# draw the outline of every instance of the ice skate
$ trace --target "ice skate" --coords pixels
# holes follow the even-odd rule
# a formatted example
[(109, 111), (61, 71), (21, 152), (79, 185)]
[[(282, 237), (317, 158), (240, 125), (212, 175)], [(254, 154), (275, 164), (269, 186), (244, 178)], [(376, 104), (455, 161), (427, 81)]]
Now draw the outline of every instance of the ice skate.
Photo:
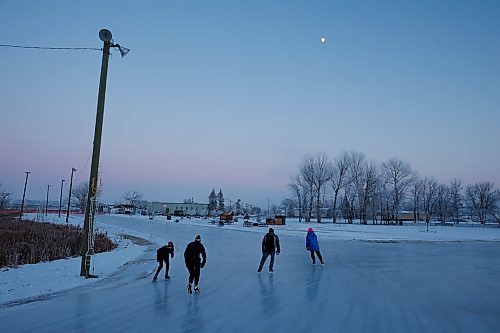
[(195, 293), (199, 293), (200, 291), (200, 289), (198, 285), (195, 285), (194, 287), (194, 291)]
[(190, 284), (188, 284), (187, 289), (188, 293), (191, 294), (192, 294), (192, 285)]

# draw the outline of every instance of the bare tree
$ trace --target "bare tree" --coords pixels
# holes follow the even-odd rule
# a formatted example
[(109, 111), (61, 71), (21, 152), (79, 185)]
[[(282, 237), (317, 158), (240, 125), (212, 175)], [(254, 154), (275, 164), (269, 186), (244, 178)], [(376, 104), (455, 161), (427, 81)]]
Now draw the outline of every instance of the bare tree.
[(422, 201), (422, 197), (423, 183), (417, 173), (414, 173), (412, 177), (411, 185), (409, 190), (412, 202), (413, 215), (414, 223), (415, 223), (420, 220), (420, 210)]
[(88, 182), (83, 182), (74, 188), (72, 192), (71, 201), (72, 205), (78, 207), (80, 211), (81, 212), (85, 212), (87, 204), (88, 193), (89, 187)]
[(494, 216), (497, 207), (498, 191), (494, 190), (494, 184), (489, 182), (483, 182), (467, 186), (465, 192), (465, 198), (466, 204), (470, 212), (471, 216), (477, 217), (481, 224), (485, 224), (486, 219), (489, 214)]
[(148, 207), (148, 201), (146, 200), (136, 200), (135, 203), (136, 208), (143, 210), (147, 209)]
[(496, 193), (496, 202), (497, 200), (496, 207), (497, 208), (492, 211), (492, 216), (494, 220), (497, 224), (498, 222), (498, 226), (500, 229), (500, 207), (499, 203), (500, 199), (500, 190), (497, 190)]
[(352, 224), (355, 217), (355, 198), (357, 194), (357, 190), (353, 182), (348, 182), (344, 188), (344, 196), (341, 204), (342, 206), (342, 213), (344, 220), (347, 220), (347, 223)]
[[(380, 181), (379, 179), (377, 165), (373, 162), (369, 162), (364, 165), (363, 172), (364, 172), (362, 177), (364, 182), (362, 190), (360, 194), (360, 217), (363, 224), (367, 224), (368, 216), (371, 215), (372, 221), (375, 221), (375, 217), (376, 213), (375, 208), (376, 190), (378, 185)], [(370, 215), (368, 210), (371, 206), (372, 210)]]
[(422, 187), (423, 205), (426, 221), (428, 223), (429, 223), (435, 211), (436, 202), (438, 198), (439, 185), (435, 179), (426, 177), (422, 181)]
[(304, 200), (307, 201), (307, 212), (305, 218), (305, 222), (310, 222), (312, 214), (313, 202), (314, 198), (315, 178), (315, 170), (314, 155), (308, 155), (304, 157), (302, 162), (299, 167), (299, 175), (301, 182), (304, 186)]
[(333, 200), (332, 213), (333, 223), (336, 223), (337, 213), (337, 204), (340, 190), (344, 188), (346, 184), (348, 168), (349, 168), (349, 156), (347, 152), (343, 152), (340, 156), (336, 158), (333, 164), (332, 176), (330, 180), (330, 184), (333, 190)]
[(391, 159), (388, 161), (383, 163), (383, 168), (386, 180), (391, 197), (390, 214), (390, 219), (398, 221), (398, 215), (400, 207), (404, 200), (411, 183), (411, 176), (412, 174), (410, 165), (407, 163), (397, 159)]
[(384, 176), (382, 180), (378, 190), (377, 193), (379, 205), (379, 210), (382, 221), (386, 223), (387, 225), (391, 219), (391, 189), (389, 189), (388, 183)]
[(122, 197), (122, 199), (130, 205), (134, 206), (135, 207), (138, 201), (142, 200), (143, 196), (140, 192), (136, 191), (129, 191), (125, 193), (124, 193)]
[(298, 208), (299, 214), (299, 222), (301, 222), (302, 216), (302, 197), (303, 187), (301, 183), (301, 179), (299, 175), (297, 175), (294, 180), (294, 181), (288, 184), (288, 186), (291, 190), (292, 194), (296, 200)]
[(449, 189), (450, 193), (451, 208), (453, 212), (454, 219), (454, 223), (459, 224), (460, 210), (463, 205), (463, 195), (461, 194), (462, 188), (461, 180), (455, 179), (451, 181)]
[(294, 217), (294, 213), (293, 212), (295, 208), (296, 208), (298, 204), (296, 199), (287, 198), (283, 200), (282, 199), (281, 205), (285, 210), (285, 216), (288, 217)]
[(327, 183), (332, 177), (333, 169), (333, 165), (328, 161), (328, 157), (326, 153), (320, 152), (314, 156), (314, 187), (316, 198), (316, 208), (317, 222), (321, 224), (321, 193), (324, 192), (324, 188)]
[(349, 222), (352, 223), (353, 219), (357, 217), (361, 218), (361, 208), (364, 204), (363, 199), (364, 194), (365, 176), (366, 166), (367, 162), (363, 153), (352, 151), (348, 153), (349, 158), (348, 159), (349, 163), (348, 174), (348, 183), (347, 188), (350, 190), (345, 192), (347, 196), (349, 194), (348, 198), (350, 203), (351, 208), (351, 212)]
[(12, 193), (1, 189), (2, 185), (2, 184), (0, 184), (0, 210), (7, 208), (7, 207), (10, 203), (10, 197), (12, 194)]
[(442, 225), (445, 225), (446, 219), (446, 217), (450, 215), (450, 202), (449, 189), (446, 185), (440, 184), (438, 187), (436, 205), (436, 212), (438, 216), (438, 218)]

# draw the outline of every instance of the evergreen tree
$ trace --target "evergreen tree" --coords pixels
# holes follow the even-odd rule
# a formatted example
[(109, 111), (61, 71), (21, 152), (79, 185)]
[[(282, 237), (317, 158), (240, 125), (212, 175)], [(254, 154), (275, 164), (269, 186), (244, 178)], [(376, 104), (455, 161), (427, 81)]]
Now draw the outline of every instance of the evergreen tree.
[(222, 212), (224, 211), (224, 197), (222, 191), (220, 190), (217, 196), (218, 204), (218, 210)]
[(212, 211), (218, 210), (217, 209), (217, 196), (215, 193), (214, 189), (213, 188), (210, 194), (208, 200), (209, 198), (208, 209), (208, 215), (210, 215)]
[(236, 208), (236, 215), (240, 215), (241, 213), (241, 201), (239, 198), (235, 204)]

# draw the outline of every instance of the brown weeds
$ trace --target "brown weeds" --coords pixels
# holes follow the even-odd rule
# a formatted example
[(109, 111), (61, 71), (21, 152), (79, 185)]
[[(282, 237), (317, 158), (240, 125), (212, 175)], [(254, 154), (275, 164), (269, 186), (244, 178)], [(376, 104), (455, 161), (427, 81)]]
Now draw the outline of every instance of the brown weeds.
[[(0, 267), (9, 266), (15, 266), (25, 264), (32, 264), (44, 261), (49, 261), (71, 257), (80, 255), (80, 250), (83, 240), (83, 233), (80, 227), (68, 225), (61, 225), (50, 223), (44, 223), (29, 221), (24, 221), (9, 217), (0, 217)], [(105, 234), (97, 231), (95, 234), (94, 251), (97, 253), (110, 251), (118, 247)]]

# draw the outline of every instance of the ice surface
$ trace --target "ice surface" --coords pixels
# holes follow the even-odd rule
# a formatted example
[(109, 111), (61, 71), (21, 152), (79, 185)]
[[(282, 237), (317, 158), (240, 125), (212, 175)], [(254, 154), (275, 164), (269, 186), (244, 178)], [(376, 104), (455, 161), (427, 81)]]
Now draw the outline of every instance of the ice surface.
[[(425, 226), (367, 226), (335, 224), (305, 224), (287, 220), (287, 226), (274, 226), (281, 242), (282, 254), (276, 257), (274, 274), (257, 273), (262, 236), (268, 228), (244, 227), (239, 223), (219, 227), (209, 224), (207, 220), (184, 219), (177, 223), (156, 216), (154, 220), (124, 216), (98, 216), (96, 226), (115, 235), (127, 234), (149, 240), (154, 245), (137, 245), (123, 238), (119, 249), (110, 253), (96, 255), (94, 262), (98, 279), (86, 280), (78, 277), (80, 258), (20, 267), (0, 272), (0, 332), (61, 332), (65, 331), (130, 332), (195, 332), (307, 332), (312, 330), (336, 332), (500, 332), (500, 310), (497, 303), (500, 296), (498, 254), (500, 250), (500, 230), (495, 228), (433, 227), (427, 233)], [(199, 233), (207, 251), (207, 266), (201, 272), (201, 294), (188, 296), (186, 289), (188, 273), (183, 263), (182, 250)], [(156, 283), (150, 282), (156, 266), (155, 253), (157, 246), (170, 240), (176, 244), (176, 256), (171, 260), (170, 281), (164, 281), (162, 273)], [(313, 266), (305, 245), (305, 231), (311, 226), (316, 230), (326, 266)], [(72, 223), (82, 223), (77, 218)]]

